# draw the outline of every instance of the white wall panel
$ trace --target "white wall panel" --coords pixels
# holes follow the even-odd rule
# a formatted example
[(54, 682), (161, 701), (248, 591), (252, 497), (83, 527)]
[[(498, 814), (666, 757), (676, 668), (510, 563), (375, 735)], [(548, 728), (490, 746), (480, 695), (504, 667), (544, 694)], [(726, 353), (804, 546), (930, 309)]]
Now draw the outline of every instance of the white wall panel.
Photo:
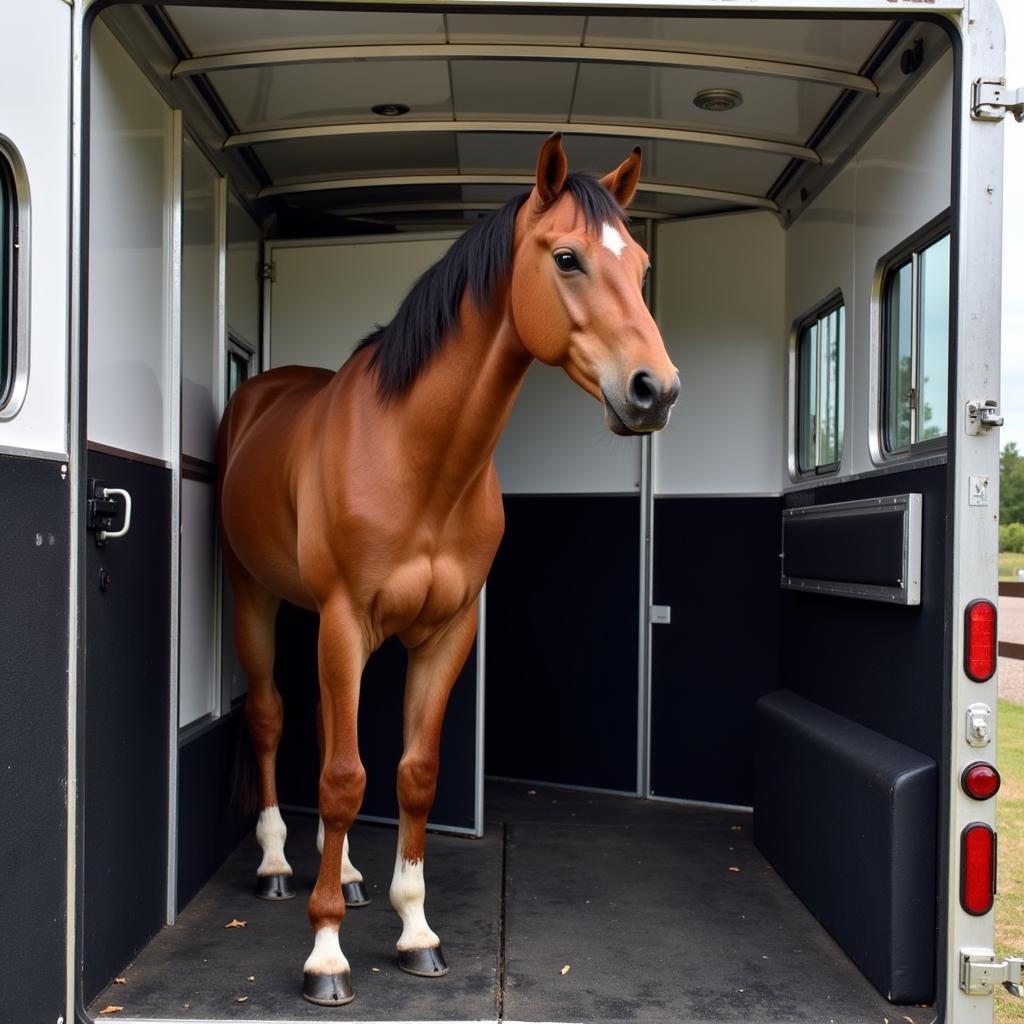
[(862, 148), (852, 163), (821, 193), (788, 232), (786, 248), (786, 329), (837, 288), (842, 289), (847, 308), (846, 434), (841, 474), (870, 471), (869, 431), (879, 412), (870, 398), (872, 325), (880, 313), (873, 307), (873, 282), (879, 259), (950, 206), (950, 189), (953, 57), (947, 53)]
[(212, 484), (184, 478), (181, 485), (181, 583), (180, 588), (179, 725), (184, 726), (216, 710), (215, 591), (215, 527), (214, 523), (215, 489)]
[(389, 322), (416, 278), (444, 254), (454, 239), (454, 235), (445, 237), (312, 245), (274, 245), (270, 257), (275, 266), (275, 280), (271, 287), (270, 365), (274, 367), (293, 364), (339, 368), (356, 346), (376, 325)]
[(69, 185), (71, 7), (59, 0), (38, 0), (34, 3), (4, 3), (0, 38), (0, 133), (11, 143), (23, 160), (28, 181), (30, 212), (29, 262), (21, 271), (30, 275), (29, 315), (29, 378), (21, 409), (11, 420), (0, 420), (0, 447), (24, 449), (67, 456), (68, 381), (67, 376), (68, 307)]
[(219, 297), (219, 176), (189, 137), (184, 137), (182, 155), (182, 248), (181, 269), (182, 407), (181, 414), (182, 454), (214, 463), (216, 454), (216, 433), (219, 410), (217, 390), (219, 380), (218, 367), (221, 356)]
[(655, 439), (655, 490), (656, 494), (777, 493), (782, 483), (780, 466), (784, 432), (785, 337), (784, 316), (785, 276), (785, 235), (776, 217), (765, 211), (693, 219), (657, 226), (655, 311), (667, 348), (681, 375), (681, 394), (668, 426)]
[(227, 216), (226, 297), (226, 316), (229, 331), (245, 342), (255, 351), (260, 349), (259, 326), (260, 292), (258, 270), (261, 261), (259, 229), (233, 194), (229, 193)]
[(170, 385), (170, 292), (169, 255), (171, 230), (173, 127), (171, 111), (101, 22), (92, 31), (90, 150), (88, 440), (165, 460), (171, 457), (169, 401)]

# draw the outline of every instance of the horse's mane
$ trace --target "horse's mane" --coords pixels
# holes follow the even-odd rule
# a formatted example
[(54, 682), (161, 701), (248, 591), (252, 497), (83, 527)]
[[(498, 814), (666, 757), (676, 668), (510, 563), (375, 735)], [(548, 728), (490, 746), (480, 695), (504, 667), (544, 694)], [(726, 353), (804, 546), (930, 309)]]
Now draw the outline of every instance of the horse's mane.
[[(520, 194), (461, 235), (442, 258), (417, 279), (389, 324), (378, 327), (358, 344), (356, 351), (373, 348), (367, 369), (376, 368), (378, 392), (383, 401), (405, 392), (458, 324), (460, 303), (467, 289), (477, 308), (485, 308), (510, 272), (516, 214), (530, 193)], [(601, 224), (627, 220), (615, 197), (596, 179), (583, 173), (570, 173), (562, 190), (570, 194), (591, 230), (596, 230)]]

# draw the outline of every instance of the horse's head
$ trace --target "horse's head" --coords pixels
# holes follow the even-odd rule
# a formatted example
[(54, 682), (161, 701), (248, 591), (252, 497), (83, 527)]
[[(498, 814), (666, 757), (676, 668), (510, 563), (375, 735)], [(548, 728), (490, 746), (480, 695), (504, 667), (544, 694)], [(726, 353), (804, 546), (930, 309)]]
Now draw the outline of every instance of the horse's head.
[(624, 223), (622, 211), (632, 199), (641, 172), (640, 148), (600, 181), (569, 173), (559, 133), (545, 141), (538, 159), (536, 184), (519, 212), (516, 234), (516, 252), (511, 284), (512, 311), (518, 332), (530, 354), (548, 365), (560, 365), (577, 384), (603, 404), (607, 426), (621, 436), (649, 432), (664, 428), (680, 390), (679, 374), (667, 355), (661, 335), (644, 301), (642, 289), (649, 262), (646, 252), (633, 240)]

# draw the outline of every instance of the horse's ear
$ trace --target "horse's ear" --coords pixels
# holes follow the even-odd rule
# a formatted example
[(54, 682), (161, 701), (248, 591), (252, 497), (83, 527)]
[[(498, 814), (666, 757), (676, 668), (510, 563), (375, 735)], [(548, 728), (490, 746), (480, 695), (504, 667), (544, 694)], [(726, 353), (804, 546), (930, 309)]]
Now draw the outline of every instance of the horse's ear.
[(637, 145), (628, 158), (613, 171), (604, 176), (600, 181), (614, 197), (622, 208), (627, 207), (632, 200), (639, 180), (642, 164), (641, 149)]
[(561, 192), (568, 174), (568, 163), (562, 145), (560, 132), (555, 132), (544, 142), (538, 158), (536, 174), (536, 188), (541, 204), (545, 206), (557, 199)]

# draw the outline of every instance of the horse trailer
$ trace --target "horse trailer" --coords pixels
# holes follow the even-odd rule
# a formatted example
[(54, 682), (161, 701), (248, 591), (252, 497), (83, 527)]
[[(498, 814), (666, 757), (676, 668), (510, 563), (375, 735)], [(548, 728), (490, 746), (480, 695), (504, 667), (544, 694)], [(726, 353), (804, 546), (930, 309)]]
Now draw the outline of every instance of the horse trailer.
[[(994, 950), (999, 334), (1004, 121), (1024, 120), (1024, 93), (1004, 82), (1004, 29), (994, 0), (387, 0), (2, 0), (0, 14), (0, 457), (3, 475), (0, 657), (9, 704), (0, 722), (2, 840), (0, 1015), (9, 1020), (353, 1020), (990, 1022), (1001, 985), (1015, 992), (1022, 962)], [(216, 428), (230, 395), (248, 377), (294, 363), (337, 370), (375, 325), (388, 324), (412, 283), (463, 235), (533, 184), (538, 146), (559, 131), (572, 169), (605, 174), (639, 145), (644, 162), (627, 229), (652, 258), (643, 293), (683, 385), (669, 425), (658, 433), (612, 437), (593, 402), (556, 367), (533, 364), (496, 450), (506, 532), (480, 601), (475, 645), (451, 695), (427, 853), (431, 920), (445, 938), (452, 973), (434, 981), (398, 973), (387, 887), (393, 851), (405, 652), (389, 639), (364, 673), (358, 732), (368, 786), (351, 842), (371, 901), (342, 926), (357, 1001), (340, 1010), (303, 1002), (299, 964), (309, 948), (305, 904), (317, 866), (317, 616), (286, 604), (277, 616), (275, 677), (286, 708), (277, 779), (299, 900), (255, 901), (253, 818), (232, 807), (247, 683), (231, 641), (232, 602), (216, 530)]]

